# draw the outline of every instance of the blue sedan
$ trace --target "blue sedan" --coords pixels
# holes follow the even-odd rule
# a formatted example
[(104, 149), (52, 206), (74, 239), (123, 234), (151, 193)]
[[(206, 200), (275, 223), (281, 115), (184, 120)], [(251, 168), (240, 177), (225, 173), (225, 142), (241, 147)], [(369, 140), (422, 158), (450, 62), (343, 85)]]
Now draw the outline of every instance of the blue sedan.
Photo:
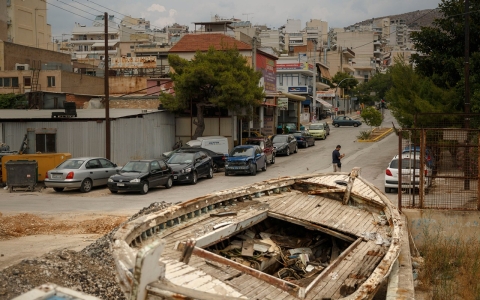
[(267, 160), (265, 155), (262, 149), (257, 145), (241, 145), (234, 148), (229, 154), (226, 160), (225, 165), (225, 175), (227, 176), (231, 174), (249, 174), (255, 177), (257, 170), (261, 168), (264, 172), (267, 168)]

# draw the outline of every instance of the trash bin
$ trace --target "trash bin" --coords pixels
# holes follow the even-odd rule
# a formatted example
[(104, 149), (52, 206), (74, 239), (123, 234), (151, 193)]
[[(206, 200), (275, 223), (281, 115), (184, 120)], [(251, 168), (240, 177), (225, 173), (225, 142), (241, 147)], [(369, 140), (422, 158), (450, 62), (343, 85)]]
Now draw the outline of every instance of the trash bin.
[(7, 185), (9, 189), (9, 192), (12, 192), (15, 187), (22, 187), (27, 189), (33, 191), (37, 181), (38, 164), (37, 161), (18, 160), (16, 161), (10, 161), (6, 162), (6, 168), (8, 175), (7, 181)]

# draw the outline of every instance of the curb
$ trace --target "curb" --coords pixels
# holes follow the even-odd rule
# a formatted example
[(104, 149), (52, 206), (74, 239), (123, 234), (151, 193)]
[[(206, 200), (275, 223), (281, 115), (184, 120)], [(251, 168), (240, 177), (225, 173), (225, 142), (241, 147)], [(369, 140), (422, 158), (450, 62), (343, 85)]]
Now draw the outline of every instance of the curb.
[(374, 142), (378, 141), (382, 139), (386, 136), (393, 132), (393, 128), (389, 128), (389, 130), (387, 131), (375, 138), (370, 140), (356, 140), (359, 142)]

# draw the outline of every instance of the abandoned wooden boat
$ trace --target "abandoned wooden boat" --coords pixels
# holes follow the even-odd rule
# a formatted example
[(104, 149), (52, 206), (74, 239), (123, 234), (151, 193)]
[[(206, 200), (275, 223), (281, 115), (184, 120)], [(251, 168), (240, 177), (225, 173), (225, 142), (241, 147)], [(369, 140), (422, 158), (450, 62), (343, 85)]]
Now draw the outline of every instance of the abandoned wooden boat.
[(402, 222), (398, 211), (381, 191), (360, 177), (360, 169), (355, 168), (349, 173), (330, 173), (278, 178), (203, 196), (136, 219), (121, 226), (115, 234), (113, 254), (115, 258), (119, 282), (128, 299), (359, 299), (372, 299), (381, 283), (389, 274), (392, 266), (399, 254)]

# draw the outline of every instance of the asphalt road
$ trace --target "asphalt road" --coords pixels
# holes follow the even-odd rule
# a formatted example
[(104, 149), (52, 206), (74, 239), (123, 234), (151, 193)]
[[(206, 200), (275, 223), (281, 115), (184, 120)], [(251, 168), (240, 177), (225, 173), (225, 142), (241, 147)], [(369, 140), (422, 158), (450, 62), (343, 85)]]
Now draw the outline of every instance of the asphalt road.
[[(349, 127), (331, 128), (331, 133), (326, 140), (317, 140), (315, 146), (304, 149), (299, 149), (298, 153), (287, 156), (278, 156), (274, 165), (269, 165), (266, 172), (259, 171), (256, 176), (241, 175), (225, 177), (223, 172), (215, 173), (213, 179), (200, 179), (196, 185), (177, 185), (168, 190), (162, 187), (150, 190), (148, 194), (142, 195), (131, 193), (125, 193), (111, 194), (106, 187), (96, 188), (92, 192), (84, 194), (76, 190), (69, 190), (59, 193), (55, 192), (51, 189), (45, 189), (40, 192), (18, 192), (9, 193), (5, 189), (0, 189), (0, 213), (7, 215), (22, 213), (31, 213), (41, 215), (56, 215), (75, 213), (79, 214), (86, 213), (117, 215), (132, 215), (153, 202), (162, 201), (174, 203), (181, 202), (213, 192), (244, 185), (276, 177), (332, 171), (331, 162), (331, 154), (337, 144), (342, 146), (341, 153), (347, 154), (342, 161), (342, 172), (348, 172), (354, 167), (361, 167), (361, 175), (383, 191), (384, 172), (387, 165), (397, 150), (397, 138), (396, 134), (391, 134), (382, 140), (374, 143), (365, 143), (356, 141), (359, 133), (370, 128), (364, 124), (359, 127)], [(391, 127), (394, 120), (387, 109), (385, 113), (384, 127)], [(390, 199), (395, 203), (397, 194), (389, 194)]]

